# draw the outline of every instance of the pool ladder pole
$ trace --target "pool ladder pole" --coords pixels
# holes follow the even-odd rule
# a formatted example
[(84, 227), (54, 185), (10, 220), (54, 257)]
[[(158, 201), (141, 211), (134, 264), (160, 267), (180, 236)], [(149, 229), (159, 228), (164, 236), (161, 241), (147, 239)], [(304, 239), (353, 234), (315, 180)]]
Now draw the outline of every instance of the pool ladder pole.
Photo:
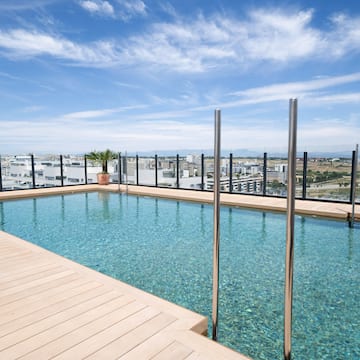
[(214, 235), (213, 244), (213, 287), (212, 310), (212, 339), (217, 341), (218, 333), (218, 315), (219, 271), (219, 247), (220, 225), (220, 153), (221, 143), (220, 145), (221, 137), (221, 110), (217, 109), (215, 111), (215, 125), (214, 148), (214, 186), (213, 190), (214, 194), (214, 226), (213, 237)]
[(285, 277), (284, 306), (284, 360), (291, 360), (291, 347), (292, 325), (292, 311), (293, 289), (293, 271), (294, 249), (294, 227), (295, 213), (296, 169), (296, 155), (297, 121), (297, 99), (290, 99), (289, 108), (289, 131), (288, 154), (288, 178), (287, 201), (287, 214), (286, 237)]

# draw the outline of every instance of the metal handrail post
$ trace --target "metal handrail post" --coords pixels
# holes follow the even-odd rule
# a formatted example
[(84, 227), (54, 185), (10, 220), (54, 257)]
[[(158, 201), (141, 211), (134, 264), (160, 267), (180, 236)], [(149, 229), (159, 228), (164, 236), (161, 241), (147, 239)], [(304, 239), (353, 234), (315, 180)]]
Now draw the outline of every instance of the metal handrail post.
[(233, 178), (232, 180), (233, 174), (233, 155), (234, 154), (230, 153), (229, 166), (229, 192), (232, 193), (233, 191)]
[(218, 309), (219, 287), (219, 247), (220, 225), (220, 150), (221, 146), (220, 142), (221, 138), (221, 111), (217, 108), (215, 111), (215, 126), (214, 149), (214, 222), (213, 257), (213, 288), (212, 311), (212, 339), (216, 341), (218, 336)]
[(284, 360), (291, 360), (291, 346), (292, 324), (292, 310), (293, 288), (293, 271), (294, 249), (294, 231), (295, 209), (296, 162), (296, 149), (297, 127), (297, 99), (290, 99), (289, 122), (288, 162), (288, 179), (287, 202), (287, 215), (286, 238), (285, 276), (284, 307)]
[(61, 183), (61, 187), (65, 186), (64, 185), (64, 180), (63, 165), (63, 157), (64, 156), (60, 155), (60, 171)]
[(118, 155), (118, 189), (120, 193), (121, 178), (122, 176), (121, 165), (121, 152), (119, 152)]
[(31, 154), (31, 160), (32, 176), (32, 184), (34, 190), (36, 187), (35, 172), (34, 156), (35, 155)]
[(201, 190), (204, 190), (205, 186), (204, 181), (204, 172), (205, 168), (204, 163), (204, 155), (202, 152), (201, 157)]
[(84, 170), (85, 182), (86, 186), (88, 184), (88, 180), (87, 167), (87, 157), (85, 153), (84, 158)]
[(176, 157), (176, 188), (178, 188), (179, 190), (180, 184), (180, 177), (179, 160), (179, 154), (177, 154)]
[(267, 154), (268, 153), (264, 152), (263, 159), (263, 196), (266, 196), (266, 192), (267, 176)]
[(306, 152), (304, 152), (303, 161), (303, 176), (302, 193), (302, 198), (303, 200), (306, 199), (307, 181), (307, 173), (308, 153)]
[(139, 158), (137, 154), (136, 157), (136, 185), (139, 185)]
[(155, 187), (158, 187), (158, 156), (159, 155), (155, 154)]
[(352, 213), (350, 226), (352, 227), (354, 226), (355, 216), (355, 212), (356, 192), (356, 183), (358, 159), (358, 144), (356, 144), (356, 148), (354, 154), (354, 158), (352, 170), (352, 182), (351, 180), (352, 188), (351, 198), (352, 206)]

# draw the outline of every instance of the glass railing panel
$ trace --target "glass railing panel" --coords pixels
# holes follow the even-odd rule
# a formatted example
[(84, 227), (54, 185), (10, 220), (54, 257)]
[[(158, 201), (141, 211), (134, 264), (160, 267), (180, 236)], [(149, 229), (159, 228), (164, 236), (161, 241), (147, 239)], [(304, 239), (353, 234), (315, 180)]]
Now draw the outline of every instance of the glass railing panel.
[[(230, 158), (224, 160), (222, 168), (222, 173), (226, 175), (221, 178), (221, 187), (226, 189), (222, 191), (232, 191), (232, 193), (257, 194), (262, 194), (263, 188), (263, 157), (241, 157), (233, 156), (232, 163), (232, 178), (230, 183)], [(230, 189), (231, 185), (233, 189)]]
[(303, 196), (303, 192), (304, 172), (304, 158), (303, 154), (299, 154), (296, 161), (296, 177), (295, 190), (295, 194), (296, 198), (300, 198), (300, 200)]
[(288, 166), (288, 162), (287, 158), (284, 158), (273, 156), (270, 154), (267, 159), (267, 163), (266, 176), (267, 180), (266, 189), (266, 195), (277, 196), (286, 196), (287, 192), (287, 182)]
[(209, 156), (205, 156), (207, 157), (204, 157), (204, 190), (209, 190), (213, 191), (214, 183), (214, 158)]
[(202, 179), (201, 174), (201, 155), (189, 155), (185, 157), (179, 157), (179, 168), (180, 174), (179, 183), (180, 181), (179, 187), (185, 189), (194, 189), (201, 190)]
[[(85, 171), (85, 160), (83, 155), (63, 155), (63, 182), (64, 186), (73, 185), (79, 185), (86, 184)], [(98, 171), (99, 167), (97, 165), (95, 170), (90, 166), (87, 170), (88, 180), (88, 184), (90, 178), (90, 183), (96, 182), (96, 176), (95, 171)]]
[(321, 199), (343, 201), (350, 201), (351, 177), (352, 163), (351, 152), (349, 152), (349, 157), (339, 158), (327, 158), (309, 157), (307, 167), (308, 167), (307, 176), (307, 199)]
[(129, 184), (133, 185), (136, 184), (137, 177), (136, 176), (136, 157), (128, 156), (127, 156), (122, 157), (122, 166), (121, 171), (122, 181), (120, 181), (124, 184)]
[(176, 181), (177, 183), (176, 161), (176, 156), (172, 157), (163, 156), (159, 156), (158, 159), (158, 166), (157, 170), (158, 186), (161, 187), (175, 187), (177, 186)]
[[(35, 186), (36, 188), (51, 187), (61, 186), (62, 183), (61, 180), (60, 155), (46, 154), (48, 155), (34, 155)], [(63, 177), (64, 184), (67, 177), (64, 170)]]
[(155, 186), (155, 158), (153, 157), (139, 157), (138, 160), (138, 175), (139, 185), (142, 185)]
[(32, 179), (31, 160), (31, 156), (27, 155), (18, 156), (14, 155), (2, 155), (2, 185), (3, 191), (11, 190), (15, 190), (28, 189), (33, 187)]

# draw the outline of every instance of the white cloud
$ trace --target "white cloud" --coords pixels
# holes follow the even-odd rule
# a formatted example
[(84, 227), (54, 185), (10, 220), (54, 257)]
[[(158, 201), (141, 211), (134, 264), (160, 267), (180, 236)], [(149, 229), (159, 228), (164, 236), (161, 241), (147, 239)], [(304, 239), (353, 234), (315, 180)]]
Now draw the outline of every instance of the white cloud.
[(93, 110), (82, 111), (70, 113), (66, 114), (62, 116), (62, 119), (83, 119), (102, 118), (114, 114), (126, 111), (138, 109), (141, 109), (147, 106), (143, 105), (136, 105), (134, 106), (127, 106), (116, 108), (105, 109)]
[(354, 83), (355, 82), (360, 82), (360, 73), (354, 73), (342, 76), (329, 77), (308, 81), (277, 84), (262, 87), (252, 88), (245, 90), (232, 93), (228, 95), (238, 96), (241, 100), (237, 100), (223, 103), (220, 107), (233, 107), (243, 105), (263, 103), (275, 101), (284, 101), (293, 98), (300, 98), (306, 102), (304, 103), (345, 103), (350, 102), (355, 103), (359, 103), (359, 93), (324, 94), (323, 92), (317, 92), (320, 90), (331, 88), (341, 85)]
[[(104, 119), (94, 120), (90, 122), (85, 119), (49, 119), (38, 121), (2, 121), (3, 131), (0, 135), (1, 153), (8, 153), (12, 151), (23, 152), (44, 151), (52, 153), (83, 153), (103, 146), (104, 140), (108, 147), (118, 151), (154, 151), (188, 149), (197, 149), (199, 152), (213, 148), (213, 123), (212, 114), (208, 114), (208, 121), (188, 123), (186, 119), (160, 120), (151, 121), (139, 119), (134, 115), (123, 122), (119, 119), (109, 120)], [(300, 122), (298, 132), (298, 151), (331, 151), (337, 149), (350, 151), (357, 142), (360, 129), (359, 117), (353, 121), (346, 119), (335, 120), (323, 118), (307, 125)], [(231, 124), (224, 117), (222, 127), (222, 149), (231, 149), (245, 148), (261, 152), (282, 151), (286, 152), (288, 133), (286, 128), (274, 127), (275, 119), (264, 123), (255, 125), (251, 124), (235, 126)]]
[[(330, 19), (332, 27), (327, 30), (317, 28), (311, 24), (314, 17), (313, 10), (291, 12), (275, 9), (260, 9), (249, 13), (246, 19), (236, 19), (218, 15), (210, 17), (198, 16), (194, 19), (177, 17), (172, 23), (159, 22), (149, 25), (143, 33), (110, 40), (87, 43), (77, 43), (63, 37), (43, 32), (18, 29), (0, 31), (0, 45), (3, 55), (14, 56), (37, 56), (48, 55), (68, 60), (77, 65), (106, 67), (110, 65), (145, 67), (151, 66), (154, 70), (162, 71), (195, 73), (209, 71), (215, 68), (225, 68), (232, 69), (236, 66), (237, 71), (246, 71), (248, 68), (268, 63), (285, 66), (296, 61), (334, 61), (339, 58), (360, 51), (360, 18), (354, 18), (338, 15)], [(120, 10), (115, 8), (107, 1), (87, 0), (80, 4), (89, 11), (116, 16), (122, 11), (123, 16), (146, 15), (146, 5), (141, 1), (119, 1)]]
[(146, 13), (146, 6), (144, 2), (140, 0), (118, 0), (118, 2), (124, 6), (130, 14), (140, 14), (145, 15)]
[(81, 7), (93, 14), (95, 14), (103, 16), (113, 16), (114, 14), (114, 9), (112, 5), (107, 1), (99, 0), (84, 0), (79, 3)]
[(88, 45), (84, 45), (78, 44), (63, 38), (44, 33), (19, 29), (15, 29), (8, 31), (0, 31), (0, 47), (7, 49), (7, 56), (15, 58), (32, 57), (36, 56), (49, 55), (57, 58), (71, 61), (86, 66), (110, 66), (118, 60), (118, 55), (112, 43), (100, 41), (96, 43)]

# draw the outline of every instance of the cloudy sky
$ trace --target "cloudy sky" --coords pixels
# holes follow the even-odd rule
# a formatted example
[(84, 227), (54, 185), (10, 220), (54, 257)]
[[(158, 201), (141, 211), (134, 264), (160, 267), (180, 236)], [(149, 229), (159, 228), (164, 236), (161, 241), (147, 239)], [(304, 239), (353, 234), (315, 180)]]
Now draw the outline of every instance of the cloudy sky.
[(109, 147), (115, 151), (142, 152), (181, 151), (185, 149), (207, 150), (213, 147), (214, 110), (220, 107), (222, 115), (222, 147), (229, 150), (246, 149), (262, 152), (282, 151), (287, 150), (289, 98), (298, 98), (298, 151), (351, 151), (360, 140), (360, 0), (334, 1), (309, 1), (159, 0), (10, 0), (0, 2), (0, 154), (41, 153), (81, 153)]

